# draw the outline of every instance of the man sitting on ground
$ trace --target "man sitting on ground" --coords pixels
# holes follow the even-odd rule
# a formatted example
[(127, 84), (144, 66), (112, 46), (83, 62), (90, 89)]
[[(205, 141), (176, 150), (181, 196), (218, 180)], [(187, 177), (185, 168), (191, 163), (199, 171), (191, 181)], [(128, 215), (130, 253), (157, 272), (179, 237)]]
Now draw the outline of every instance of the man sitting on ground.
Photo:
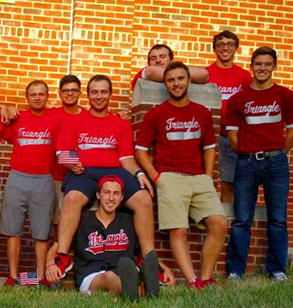
[[(82, 293), (89, 294), (99, 290), (105, 290), (128, 297), (133, 300), (138, 297), (139, 276), (135, 265), (133, 261), (137, 241), (135, 235), (132, 215), (116, 211), (123, 199), (124, 195), (124, 184), (121, 178), (115, 175), (106, 175), (99, 180), (98, 185), (97, 198), (101, 201), (97, 211), (87, 211), (83, 212), (79, 226), (74, 238), (72, 245), (74, 252), (74, 259), (76, 278), (76, 285)], [(144, 280), (147, 295), (152, 296), (159, 296), (158, 261), (156, 252), (153, 250), (146, 255), (142, 264), (142, 279)], [(58, 283), (62, 277), (61, 269), (55, 264), (54, 258), (58, 247), (56, 242), (50, 250), (47, 257), (47, 269), (46, 273), (48, 281), (52, 283)]]

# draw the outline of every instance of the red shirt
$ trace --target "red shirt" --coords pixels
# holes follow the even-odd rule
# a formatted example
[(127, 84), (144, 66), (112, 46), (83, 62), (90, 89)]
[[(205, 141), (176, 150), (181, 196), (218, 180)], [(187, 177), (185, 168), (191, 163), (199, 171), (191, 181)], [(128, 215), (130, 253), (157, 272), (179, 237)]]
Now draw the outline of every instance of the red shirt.
[(87, 112), (76, 121), (65, 122), (60, 131), (57, 142), (57, 151), (78, 150), (79, 159), (84, 167), (121, 167), (121, 161), (126, 158), (133, 158), (133, 133), (130, 123), (111, 113), (105, 117), (97, 117)]
[[(81, 108), (81, 112), (77, 114), (71, 114), (64, 111), (63, 107), (59, 107), (57, 108), (52, 109), (52, 113), (53, 112), (57, 115), (60, 122), (60, 125), (65, 122), (72, 121), (79, 121), (79, 117), (88, 111), (81, 107), (78, 108)], [(58, 163), (58, 159), (55, 155), (55, 158), (53, 170), (53, 176), (54, 180), (63, 181), (64, 177), (68, 171), (68, 169), (64, 167), (64, 165)]]
[(244, 90), (240, 93), (232, 97), (229, 101), (227, 124), (226, 130), (238, 130), (238, 144), (237, 153), (255, 153), (261, 151), (279, 150), (284, 148), (284, 124), (288, 128), (293, 128), (293, 92), (284, 87), (274, 84), (272, 87), (264, 90), (256, 90), (249, 87)]
[(203, 158), (203, 151), (215, 147), (215, 139), (211, 112), (205, 107), (197, 103), (189, 102), (185, 107), (176, 107), (167, 101), (150, 110), (145, 116), (138, 137), (136, 149), (148, 151), (153, 144), (154, 146), (154, 165), (158, 172), (164, 172), (173, 171), (191, 174), (205, 174)]
[(227, 69), (218, 67), (215, 62), (206, 68), (209, 73), (209, 80), (208, 82), (217, 84), (222, 94), (222, 101), (220, 131), (220, 136), (227, 136), (226, 125), (227, 103), (229, 98), (235, 94), (239, 92), (244, 88), (248, 86), (252, 83), (252, 78), (249, 72), (234, 64), (232, 67)]
[(47, 174), (51, 173), (55, 155), (56, 136), (59, 122), (57, 117), (47, 108), (45, 114), (40, 116), (34, 115), (30, 110), (20, 111), (20, 115), (18, 119), (14, 121), (9, 125), (5, 127), (1, 137), (14, 145), (10, 163), (12, 169), (29, 174)]

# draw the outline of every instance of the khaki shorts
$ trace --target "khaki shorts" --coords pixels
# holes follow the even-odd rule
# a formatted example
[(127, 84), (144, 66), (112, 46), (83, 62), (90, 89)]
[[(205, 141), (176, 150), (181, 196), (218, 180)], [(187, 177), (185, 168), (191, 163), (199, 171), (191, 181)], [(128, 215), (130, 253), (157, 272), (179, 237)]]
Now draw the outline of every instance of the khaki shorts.
[(209, 176), (204, 174), (198, 175), (190, 175), (172, 172), (162, 172), (157, 183), (158, 209), (159, 230), (181, 228), (189, 228), (189, 216), (194, 220), (197, 227), (204, 229), (205, 227), (204, 218), (214, 215), (225, 215), (218, 196), (216, 192), (212, 178)]

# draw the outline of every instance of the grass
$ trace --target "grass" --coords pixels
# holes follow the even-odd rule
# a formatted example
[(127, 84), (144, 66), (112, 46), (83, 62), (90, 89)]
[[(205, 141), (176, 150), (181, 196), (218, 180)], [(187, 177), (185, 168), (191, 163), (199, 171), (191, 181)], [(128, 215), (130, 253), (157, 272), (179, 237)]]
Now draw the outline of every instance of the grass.
[(206, 289), (198, 291), (191, 290), (181, 284), (172, 289), (167, 288), (163, 289), (158, 299), (147, 299), (143, 298), (138, 302), (132, 303), (123, 299), (118, 296), (113, 296), (105, 292), (99, 292), (91, 296), (86, 296), (81, 294), (74, 290), (48, 290), (25, 287), (0, 287), (0, 308), (51, 308), (55, 307), (84, 308), (125, 308), (137, 307), (146, 308), (188, 308), (192, 307), (201, 308), (263, 308), (293, 308), (293, 274), (291, 271), (288, 281), (280, 283), (270, 281), (265, 275), (257, 274), (248, 277), (239, 282), (231, 282), (224, 279), (218, 279), (218, 286), (212, 286)]

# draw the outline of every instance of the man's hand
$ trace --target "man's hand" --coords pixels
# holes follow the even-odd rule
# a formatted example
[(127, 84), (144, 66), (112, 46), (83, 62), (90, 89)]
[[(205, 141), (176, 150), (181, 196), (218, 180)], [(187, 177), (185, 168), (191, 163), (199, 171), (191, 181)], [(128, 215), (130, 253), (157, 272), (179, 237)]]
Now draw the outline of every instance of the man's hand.
[(57, 265), (53, 263), (46, 266), (46, 277), (49, 282), (55, 284), (59, 283), (61, 275), (61, 271)]
[(152, 198), (153, 196), (154, 198), (154, 193), (153, 188), (151, 184), (148, 179), (144, 173), (141, 173), (137, 178), (139, 182), (141, 188), (143, 189), (147, 188), (150, 194)]
[(168, 286), (173, 287), (175, 286), (176, 281), (174, 276), (171, 270), (169, 270), (171, 269), (167, 267), (164, 271), (164, 281), (168, 282)]
[(168, 283), (168, 286), (173, 287), (175, 286), (176, 280), (172, 272), (168, 266), (163, 263), (163, 262), (159, 260), (159, 264), (161, 268), (163, 271), (164, 279), (164, 283)]
[(1, 106), (1, 122), (6, 125), (9, 124), (10, 121), (9, 120), (7, 108), (6, 106)]
[(84, 171), (84, 167), (83, 169), (82, 163), (79, 163), (75, 165), (69, 164), (64, 164), (65, 167), (70, 170), (70, 171), (76, 175), (79, 175), (83, 173)]
[(8, 106), (7, 111), (9, 120), (13, 120), (17, 119), (19, 115), (19, 111), (16, 107), (12, 106)]

